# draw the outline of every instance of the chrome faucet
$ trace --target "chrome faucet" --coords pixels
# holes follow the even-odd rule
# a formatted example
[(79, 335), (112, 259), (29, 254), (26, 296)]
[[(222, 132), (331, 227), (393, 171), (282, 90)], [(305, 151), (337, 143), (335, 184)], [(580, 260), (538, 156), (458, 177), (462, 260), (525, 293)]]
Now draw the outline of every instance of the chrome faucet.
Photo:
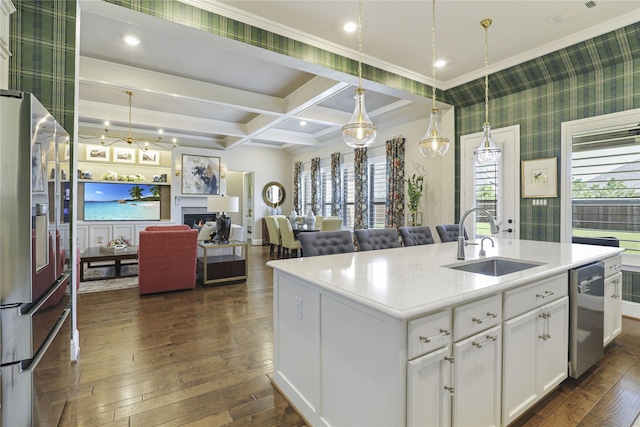
[(483, 247), (484, 241), (488, 239), (488, 240), (492, 241), (491, 242), (493, 248), (495, 244), (493, 239), (490, 237), (486, 236), (481, 239), (480, 247), (481, 246), (479, 254), (479, 257), (486, 257), (486, 252)]
[(499, 230), (492, 215), (485, 209), (476, 207), (468, 210), (464, 212), (460, 219), (459, 224), (458, 248), (457, 259), (460, 260), (465, 260), (465, 246), (469, 244), (465, 241), (464, 234), (464, 222), (466, 218), (470, 213), (475, 212), (481, 212), (485, 214), (489, 220), (490, 225), (491, 229), (491, 234), (497, 234)]

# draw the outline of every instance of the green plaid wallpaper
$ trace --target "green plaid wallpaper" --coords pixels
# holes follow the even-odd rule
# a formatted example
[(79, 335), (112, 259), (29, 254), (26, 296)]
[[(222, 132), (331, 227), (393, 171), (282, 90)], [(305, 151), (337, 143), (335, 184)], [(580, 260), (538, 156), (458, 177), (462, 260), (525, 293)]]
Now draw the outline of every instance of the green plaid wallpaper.
[(75, 62), (76, 1), (40, 1), (12, 0), (17, 10), (10, 17), (10, 47), (12, 54), (9, 63), (9, 88), (33, 93), (64, 127), (69, 132), (73, 131)]
[[(493, 128), (498, 128), (520, 124), (520, 151), (522, 160), (550, 157), (560, 157), (561, 147), (561, 122), (596, 116), (640, 107), (640, 23), (638, 23), (503, 71), (490, 76), (489, 118)], [(481, 79), (447, 91), (445, 97), (457, 106), (455, 127), (456, 131), (456, 201), (459, 200), (460, 177), (459, 154), (459, 136), (480, 131), (484, 120), (484, 99), (482, 90), (484, 83)], [(533, 206), (529, 199), (520, 199), (520, 234), (523, 239), (547, 241), (560, 241), (560, 198), (549, 198), (547, 206)], [(623, 288), (624, 300), (640, 301), (640, 273), (625, 272)], [(529, 83), (521, 78), (532, 70), (532, 79)], [(456, 202), (457, 217), (460, 205)]]

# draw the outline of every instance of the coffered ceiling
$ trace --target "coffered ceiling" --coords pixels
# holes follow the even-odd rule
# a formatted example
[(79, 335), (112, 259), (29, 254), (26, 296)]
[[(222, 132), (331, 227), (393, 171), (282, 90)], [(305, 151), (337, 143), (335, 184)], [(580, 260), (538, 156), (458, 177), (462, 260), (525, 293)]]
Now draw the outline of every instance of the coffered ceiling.
[[(100, 1), (80, 0), (80, 56), (79, 126), (80, 142), (99, 142), (104, 120), (110, 120), (113, 133), (126, 136), (129, 117), (127, 90), (134, 91), (132, 117), (134, 136), (152, 136), (162, 127), (167, 145), (175, 137), (182, 146), (229, 149), (245, 144), (267, 146), (292, 152), (335, 142), (353, 110), (356, 77)], [(484, 72), (484, 33), (478, 22), (489, 16), (495, 21), (489, 30), (490, 72), (500, 70), (638, 21), (640, 17), (639, 1), (473, 1), (437, 0), (436, 36), (438, 56), (448, 63), (437, 71), (437, 88), (448, 89), (481, 77)], [(357, 20), (357, 1), (232, 1), (184, 0), (189, 4), (357, 60), (357, 35), (343, 32), (342, 27), (348, 20)], [(431, 1), (375, 1), (365, 0), (363, 4), (363, 51), (365, 63), (431, 86)], [(431, 100), (376, 83), (363, 81), (366, 91), (366, 106), (371, 118), (381, 129), (428, 116)], [(122, 41), (124, 34), (133, 34), (142, 41), (133, 48)]]

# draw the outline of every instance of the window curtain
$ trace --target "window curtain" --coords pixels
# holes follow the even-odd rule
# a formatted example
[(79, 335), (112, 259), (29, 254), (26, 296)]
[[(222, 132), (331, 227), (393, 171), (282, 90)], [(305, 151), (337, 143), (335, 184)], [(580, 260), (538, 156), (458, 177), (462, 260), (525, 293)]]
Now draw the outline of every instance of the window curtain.
[(336, 152), (331, 155), (331, 180), (332, 184), (331, 188), (332, 192), (332, 196), (331, 215), (342, 217), (342, 197), (343, 193), (341, 167), (341, 152)]
[(354, 230), (368, 228), (369, 220), (368, 210), (369, 206), (368, 181), (368, 169), (367, 148), (356, 148), (354, 151), (354, 200)]
[(295, 162), (294, 166), (293, 187), (293, 209), (297, 212), (301, 214), (301, 208), (302, 206), (300, 198), (301, 182), (301, 176), (302, 162)]
[(404, 209), (404, 198), (405, 184), (404, 177), (405, 137), (395, 137), (386, 142), (386, 170), (387, 178), (386, 182), (387, 188), (387, 196), (385, 208), (385, 228), (397, 228), (403, 226), (405, 218)]
[(314, 214), (319, 214), (322, 212), (320, 203), (321, 199), (320, 162), (320, 158), (316, 157), (311, 160), (311, 209)]

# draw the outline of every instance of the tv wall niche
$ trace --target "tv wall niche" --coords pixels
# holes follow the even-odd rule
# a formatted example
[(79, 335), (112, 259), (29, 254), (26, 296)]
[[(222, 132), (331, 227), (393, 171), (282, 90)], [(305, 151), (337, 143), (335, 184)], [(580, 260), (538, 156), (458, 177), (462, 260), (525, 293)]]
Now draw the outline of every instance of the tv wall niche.
[(151, 184), (135, 182), (98, 182), (78, 181), (78, 220), (87, 221), (147, 221), (170, 220), (170, 186), (156, 183)]

